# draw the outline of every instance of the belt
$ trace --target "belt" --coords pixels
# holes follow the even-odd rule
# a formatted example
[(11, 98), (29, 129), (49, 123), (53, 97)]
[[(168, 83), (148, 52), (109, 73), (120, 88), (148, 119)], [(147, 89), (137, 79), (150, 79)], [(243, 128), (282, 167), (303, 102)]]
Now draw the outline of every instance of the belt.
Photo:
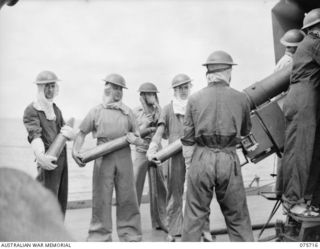
[(197, 146), (205, 148), (215, 153), (223, 152), (228, 154), (233, 153), (237, 152), (236, 151), (236, 147), (223, 147), (216, 145), (218, 146), (204, 146), (197, 144)]

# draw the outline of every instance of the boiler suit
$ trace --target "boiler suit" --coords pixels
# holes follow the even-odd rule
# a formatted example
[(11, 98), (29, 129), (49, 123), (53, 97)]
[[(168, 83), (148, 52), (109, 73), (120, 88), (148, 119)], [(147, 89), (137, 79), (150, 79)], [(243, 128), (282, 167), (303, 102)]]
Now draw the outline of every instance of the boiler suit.
[(286, 126), (284, 152), (282, 161), (283, 165), (283, 181), (282, 185), (283, 191), (283, 200), (290, 205), (303, 202), (307, 199), (310, 199), (317, 187), (320, 188), (318, 184), (320, 171), (319, 165), (320, 161), (319, 154), (320, 149), (318, 140), (319, 140), (319, 127), (319, 96), (320, 74), (320, 38), (313, 34), (309, 33), (299, 45), (296, 52), (293, 57), (293, 67), (291, 75), (291, 83), (290, 88), (284, 103), (284, 111)]
[[(141, 231), (141, 224), (139, 208), (133, 178), (133, 170), (130, 147), (129, 146), (99, 158), (95, 160), (93, 174), (92, 216), (89, 231), (88, 241), (112, 241), (112, 215), (111, 217), (113, 187), (115, 187), (116, 195), (117, 230), (120, 241), (141, 241), (142, 236)], [(78, 128), (85, 134), (92, 132), (94, 138), (97, 138), (98, 145), (125, 135), (129, 132), (136, 130), (133, 114), (129, 108), (123, 105), (122, 109), (107, 109), (102, 104), (92, 108)]]
[(228, 234), (231, 241), (253, 241), (253, 236), (239, 160), (236, 153), (236, 146), (240, 141), (240, 137), (249, 134), (251, 126), (249, 105), (245, 95), (229, 87), (227, 83), (222, 81), (212, 84), (189, 97), (184, 124), (184, 135), (181, 140), (183, 145), (188, 146), (196, 145), (189, 171), (187, 182), (187, 190), (183, 230), (182, 241), (200, 241), (201, 233), (207, 216), (210, 211), (210, 203), (213, 197), (214, 188), (217, 199), (226, 222)]
[[(61, 127), (65, 124), (60, 109), (53, 103), (53, 108), (56, 116), (56, 120), (48, 120), (46, 117), (44, 112), (36, 110), (31, 103), (24, 111), (23, 121), (28, 133), (28, 140), (30, 143), (36, 138), (41, 138), (44, 144), (45, 150), (46, 152), (56, 137), (60, 132)], [(57, 167), (53, 170), (46, 170), (38, 166), (38, 174), (36, 179), (40, 182), (47, 188), (51, 190), (57, 197), (63, 214), (65, 215), (66, 210), (67, 206), (68, 190), (68, 167), (67, 160), (66, 145), (60, 155), (57, 161)]]
[[(283, 190), (281, 185), (283, 181), (283, 170), (281, 169), (282, 167), (282, 158), (277, 157), (277, 175), (275, 187), (275, 191), (277, 195), (277, 196), (281, 197), (282, 193), (282, 189)], [(285, 67), (290, 65), (292, 67), (293, 54), (292, 53), (287, 51), (280, 59), (276, 65), (276, 67), (274, 71), (275, 72), (279, 71)], [(283, 106), (284, 98), (282, 98), (277, 101), (277, 102), (282, 111), (283, 110)]]
[[(185, 176), (186, 168), (182, 152), (171, 157), (169, 161), (168, 171), (167, 194), (167, 211), (168, 233), (174, 236), (181, 235), (182, 231), (183, 217), (182, 209), (183, 203), (183, 197)], [(163, 108), (157, 125), (165, 125), (165, 132), (164, 137), (168, 138), (169, 144), (181, 138), (183, 134), (183, 121), (184, 117), (178, 114), (176, 115), (173, 110), (172, 102)]]
[[(146, 152), (149, 146), (151, 139), (154, 134), (151, 134), (144, 138), (144, 144), (140, 146), (136, 146), (135, 151), (135, 159), (133, 164), (134, 176), (137, 194), (138, 202), (140, 206), (147, 170), (148, 172), (149, 186), (150, 208), (151, 220), (153, 229), (160, 228), (166, 229), (166, 187), (164, 183), (165, 179), (161, 168), (151, 164), (148, 160), (146, 156)], [(134, 110), (134, 115), (137, 121), (139, 128), (142, 124), (142, 120), (147, 117), (142, 107), (139, 107)]]

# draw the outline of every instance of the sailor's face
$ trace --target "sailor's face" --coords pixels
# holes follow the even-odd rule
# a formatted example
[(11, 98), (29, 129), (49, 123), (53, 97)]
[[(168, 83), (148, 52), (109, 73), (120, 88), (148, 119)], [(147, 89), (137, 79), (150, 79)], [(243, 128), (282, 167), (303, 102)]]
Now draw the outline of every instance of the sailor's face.
[(53, 99), (55, 91), (56, 85), (56, 83), (52, 82), (53, 83), (49, 83), (45, 85), (44, 90), (44, 94), (47, 100), (48, 99)]
[(121, 100), (123, 95), (123, 88), (120, 86), (113, 84), (111, 84), (112, 89), (113, 93), (113, 100), (116, 102)]
[(187, 84), (183, 84), (175, 88), (175, 91), (179, 98), (183, 100), (185, 100), (189, 97), (191, 85), (190, 83), (185, 83)]
[(156, 100), (156, 96), (155, 93), (144, 93), (146, 102), (147, 104), (151, 105), (155, 104)]

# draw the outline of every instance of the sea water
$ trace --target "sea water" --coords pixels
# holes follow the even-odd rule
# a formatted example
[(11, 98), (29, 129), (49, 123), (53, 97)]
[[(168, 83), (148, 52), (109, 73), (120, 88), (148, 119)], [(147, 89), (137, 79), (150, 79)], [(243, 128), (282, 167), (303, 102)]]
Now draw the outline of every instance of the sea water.
[[(27, 140), (27, 133), (22, 121), (22, 119), (12, 119), (0, 118), (0, 167), (7, 167), (19, 169), (27, 173), (33, 177), (37, 175), (36, 165), (34, 161), (34, 156), (30, 145)], [(76, 164), (71, 155), (72, 142), (67, 142), (67, 147), (69, 171), (69, 200), (82, 200), (91, 199), (93, 161), (88, 163), (85, 167), (81, 168)], [(249, 163), (242, 167), (242, 171), (245, 187), (248, 187), (252, 183), (253, 188), (257, 186), (256, 182), (251, 183), (255, 177), (259, 177), (259, 184), (260, 186), (274, 182), (275, 180), (270, 174), (275, 173), (274, 164), (275, 160), (275, 156), (270, 156), (257, 164)], [(83, 148), (83, 150), (95, 147), (95, 141), (90, 134), (86, 138)], [(147, 193), (148, 189), (148, 181), (145, 181), (144, 193)], [(75, 127), (78, 127), (79, 121), (75, 123)]]

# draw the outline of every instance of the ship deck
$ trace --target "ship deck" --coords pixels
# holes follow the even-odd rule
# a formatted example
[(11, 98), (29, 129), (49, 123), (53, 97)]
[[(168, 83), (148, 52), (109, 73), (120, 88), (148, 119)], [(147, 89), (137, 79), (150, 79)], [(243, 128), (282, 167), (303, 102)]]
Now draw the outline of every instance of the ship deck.
[[(75, 240), (82, 242), (86, 241), (91, 215), (91, 208), (79, 208), (75, 209), (68, 209), (67, 211), (65, 223), (68, 230)], [(251, 196), (247, 196), (247, 200), (252, 224), (255, 227), (261, 226), (265, 224), (275, 203), (275, 202), (266, 199), (258, 195), (253, 195)], [(166, 233), (160, 230), (153, 230), (151, 226), (151, 220), (150, 216), (149, 203), (143, 203), (140, 208), (141, 212), (142, 231), (143, 235), (143, 241), (150, 242), (162, 242), (166, 241)], [(216, 238), (216, 242), (228, 242), (229, 238), (225, 232), (225, 222), (216, 199), (213, 199), (211, 205), (210, 224), (210, 228), (213, 234), (217, 233)], [(114, 205), (112, 209), (113, 229), (113, 241), (119, 241), (116, 232), (116, 211)], [(280, 207), (271, 221), (272, 224), (278, 219), (285, 220), (285, 217), (282, 213), (282, 209)], [(275, 234), (275, 228), (269, 228), (263, 233), (262, 237), (270, 236)], [(254, 231), (255, 242), (257, 239), (260, 229)], [(176, 241), (180, 241), (179, 237)]]

